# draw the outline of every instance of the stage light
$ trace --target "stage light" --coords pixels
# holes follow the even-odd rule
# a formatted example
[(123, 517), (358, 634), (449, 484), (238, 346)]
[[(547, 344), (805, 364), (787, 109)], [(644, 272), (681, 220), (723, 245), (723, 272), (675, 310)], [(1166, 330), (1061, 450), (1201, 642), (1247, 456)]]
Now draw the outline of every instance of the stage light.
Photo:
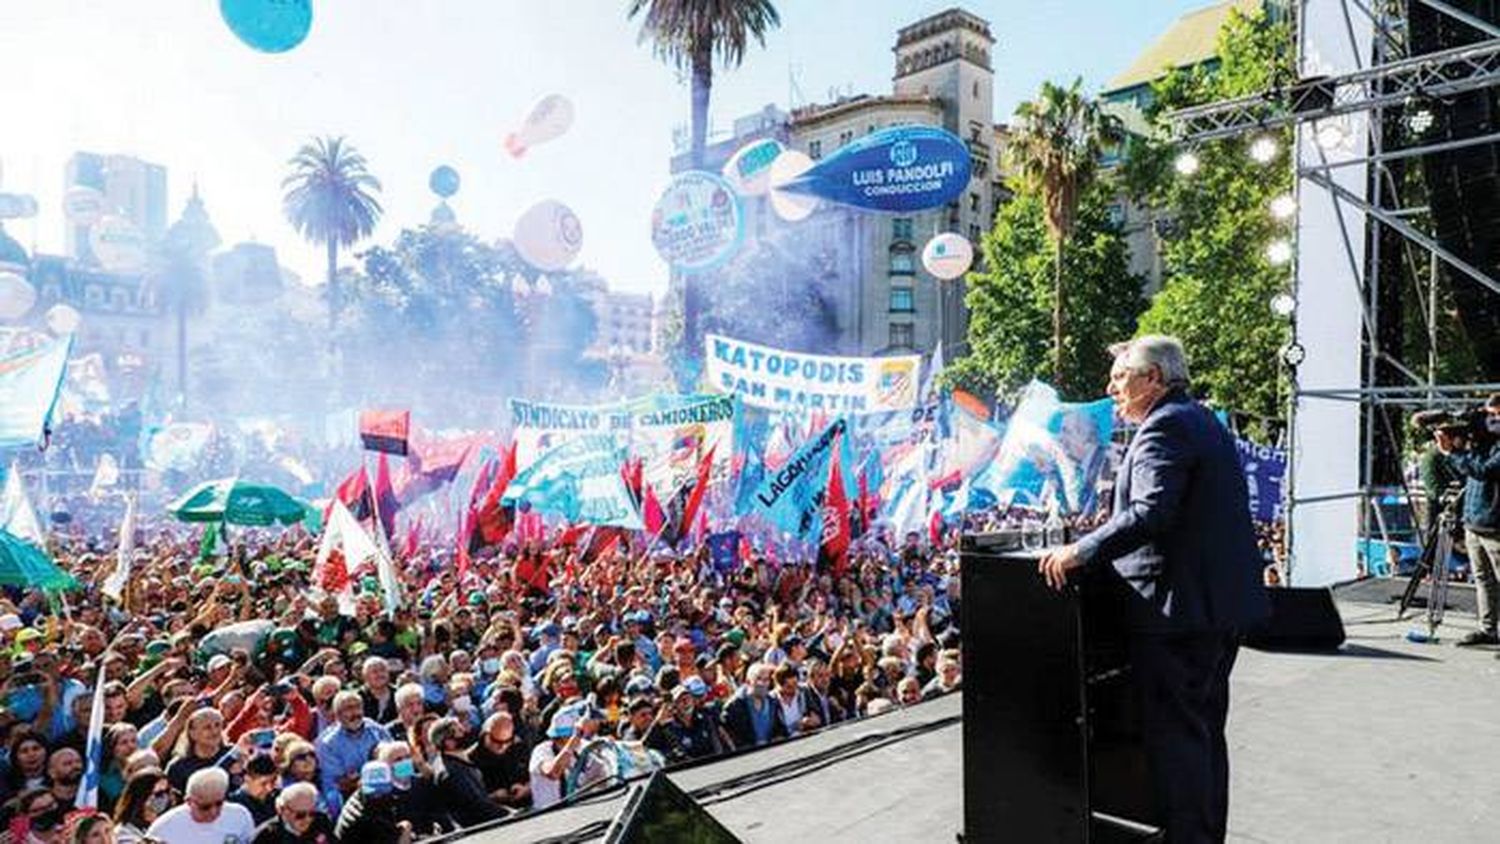
[(1316, 128), (1316, 141), (1319, 147), (1325, 150), (1331, 150), (1344, 144), (1346, 139), (1346, 130), (1340, 123), (1332, 121), (1324, 121)]
[(1293, 256), (1293, 247), (1289, 240), (1279, 239), (1270, 243), (1266, 251), (1266, 257), (1269, 263), (1276, 266), (1284, 265), (1290, 262)]
[(1281, 348), (1281, 357), (1284, 363), (1291, 368), (1295, 368), (1305, 361), (1307, 354), (1305, 347), (1294, 341)]
[(1407, 129), (1412, 135), (1419, 136), (1425, 134), (1436, 123), (1436, 117), (1430, 109), (1423, 107), (1407, 115), (1405, 120)]
[(1295, 198), (1289, 194), (1283, 194), (1272, 199), (1270, 203), (1270, 212), (1273, 218), (1280, 220), (1287, 220), (1294, 216), (1297, 210), (1297, 204)]
[(1274, 160), (1279, 150), (1279, 145), (1274, 137), (1267, 135), (1262, 135), (1254, 140), (1249, 147), (1249, 155), (1256, 163), (1267, 164)]
[(1273, 313), (1280, 317), (1285, 318), (1290, 317), (1294, 312), (1297, 304), (1295, 298), (1285, 292), (1274, 295), (1270, 301), (1270, 307)]
[(1177, 156), (1174, 162), (1174, 169), (1180, 176), (1191, 176), (1195, 174), (1199, 171), (1201, 164), (1200, 160), (1194, 151), (1189, 150), (1183, 152)]

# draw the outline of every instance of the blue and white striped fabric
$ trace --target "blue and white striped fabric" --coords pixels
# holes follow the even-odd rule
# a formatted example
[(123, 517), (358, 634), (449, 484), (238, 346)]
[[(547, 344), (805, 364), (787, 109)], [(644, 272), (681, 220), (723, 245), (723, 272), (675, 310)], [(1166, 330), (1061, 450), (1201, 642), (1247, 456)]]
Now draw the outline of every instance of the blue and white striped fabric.
[(106, 682), (104, 666), (101, 661), (94, 692), (88, 729), (85, 759), (86, 763), (84, 779), (78, 796), (77, 807), (81, 809), (90, 809), (97, 808), (99, 786), (103, 771), (103, 754), (104, 690)]

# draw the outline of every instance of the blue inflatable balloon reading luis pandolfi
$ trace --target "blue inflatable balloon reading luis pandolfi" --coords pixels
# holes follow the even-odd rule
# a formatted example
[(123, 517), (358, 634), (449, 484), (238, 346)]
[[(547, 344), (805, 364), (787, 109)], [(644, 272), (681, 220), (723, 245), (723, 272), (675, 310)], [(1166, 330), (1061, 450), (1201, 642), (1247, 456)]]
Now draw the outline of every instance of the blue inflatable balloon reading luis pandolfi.
[(220, 0), (219, 4), (222, 17), (233, 33), (243, 42), (256, 50), (268, 53), (279, 53), (288, 51), (299, 45), (309, 33), (312, 21), (311, 0)]
[(936, 127), (908, 126), (891, 128), (870, 134), (848, 145), (789, 182), (772, 186), (779, 190), (810, 195), (845, 205), (886, 212), (910, 212), (940, 207), (962, 196), (970, 180), (971, 164), (968, 146), (957, 136)]

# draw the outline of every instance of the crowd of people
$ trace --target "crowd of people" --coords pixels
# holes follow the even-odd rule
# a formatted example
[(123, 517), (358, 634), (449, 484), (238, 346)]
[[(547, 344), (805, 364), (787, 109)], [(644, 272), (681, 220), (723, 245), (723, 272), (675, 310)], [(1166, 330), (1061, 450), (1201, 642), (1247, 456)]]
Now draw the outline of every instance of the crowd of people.
[[(112, 532), (76, 525), (53, 536), (51, 552), (82, 584), (58, 600), (8, 587), (0, 604), (0, 839), (13, 842), (405, 841), (542, 808), (663, 765), (751, 748), (952, 692), (960, 686), (958, 554), (916, 534), (871, 533), (840, 566), (760, 556), (725, 571), (703, 547), (670, 552), (626, 540), (588, 562), (561, 540), (483, 549), (461, 573), (447, 548), (397, 554), (403, 601), (388, 613), (375, 573), (356, 571), (347, 591), (331, 595), (313, 587), (317, 539), (300, 529), (237, 532), (224, 556), (204, 556), (196, 533), (166, 521), (143, 520), (128, 586), (120, 603), (103, 598), (101, 584), (116, 565)], [(102, 764), (91, 774), (87, 762), (91, 708), (102, 681)]]

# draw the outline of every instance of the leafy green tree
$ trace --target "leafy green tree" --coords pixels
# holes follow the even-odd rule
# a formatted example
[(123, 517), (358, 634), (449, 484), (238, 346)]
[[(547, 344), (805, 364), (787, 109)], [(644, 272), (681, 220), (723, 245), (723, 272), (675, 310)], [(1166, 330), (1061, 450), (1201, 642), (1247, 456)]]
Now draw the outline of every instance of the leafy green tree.
[(1066, 386), (1069, 367), (1066, 361), (1064, 263), (1064, 250), (1074, 232), (1081, 198), (1091, 184), (1104, 148), (1122, 141), (1123, 131), (1118, 118), (1101, 110), (1097, 102), (1081, 94), (1081, 80), (1076, 79), (1067, 89), (1045, 81), (1036, 100), (1022, 103), (1015, 112), (1016, 120), (1006, 152), (1021, 184), (1028, 186), (1042, 202), (1046, 230), (1054, 248), (1052, 310), (1053, 382), (1060, 390)]
[[(1292, 191), (1292, 169), (1287, 157), (1292, 141), (1289, 129), (1211, 142), (1194, 150), (1201, 166), (1191, 177), (1175, 174), (1172, 161), (1182, 151), (1164, 142), (1137, 138), (1130, 147), (1126, 176), (1134, 194), (1164, 217), (1160, 226), (1164, 286), (1140, 320), (1139, 332), (1178, 335), (1189, 351), (1196, 388), (1216, 404), (1264, 421), (1281, 417), (1284, 392), (1279, 350), (1289, 340), (1289, 324), (1269, 310), (1272, 297), (1290, 288), (1290, 267), (1271, 263), (1266, 253), (1272, 240), (1291, 237), (1289, 224), (1274, 219), (1269, 210), (1272, 199)], [(1170, 109), (1264, 91), (1291, 74), (1288, 24), (1268, 19), (1264, 12), (1245, 14), (1235, 10), (1220, 33), (1218, 43), (1219, 66), (1170, 74), (1153, 86), (1155, 120)], [(1273, 138), (1279, 151), (1272, 162), (1262, 165), (1249, 158), (1248, 147), (1261, 137)], [(1251, 426), (1266, 434), (1264, 422)]]
[(289, 162), (291, 170), (282, 182), (284, 211), (289, 221), (308, 240), (324, 244), (327, 255), (327, 288), (330, 332), (336, 328), (342, 301), (338, 285), (337, 257), (340, 247), (350, 247), (371, 234), (383, 210), (375, 196), (381, 189), (380, 182), (368, 172), (365, 158), (341, 137), (314, 138), (303, 145)]
[[(950, 385), (1012, 399), (1032, 379), (1056, 378), (1052, 330), (1057, 290), (1054, 243), (1046, 224), (1046, 203), (1036, 186), (1024, 186), (998, 213), (994, 228), (981, 239), (982, 266), (968, 275), (966, 302), (970, 315), (968, 339), (970, 354), (945, 370)], [(1097, 183), (1079, 197), (1070, 245), (1063, 255), (1062, 273), (1068, 281), (1068, 332), (1064, 338), (1062, 383), (1068, 386), (1071, 398), (1085, 399), (1099, 395), (1109, 370), (1108, 344), (1134, 334), (1137, 314), (1145, 307), (1141, 277), (1130, 274), (1127, 244), (1107, 211), (1114, 192), (1108, 183)]]

